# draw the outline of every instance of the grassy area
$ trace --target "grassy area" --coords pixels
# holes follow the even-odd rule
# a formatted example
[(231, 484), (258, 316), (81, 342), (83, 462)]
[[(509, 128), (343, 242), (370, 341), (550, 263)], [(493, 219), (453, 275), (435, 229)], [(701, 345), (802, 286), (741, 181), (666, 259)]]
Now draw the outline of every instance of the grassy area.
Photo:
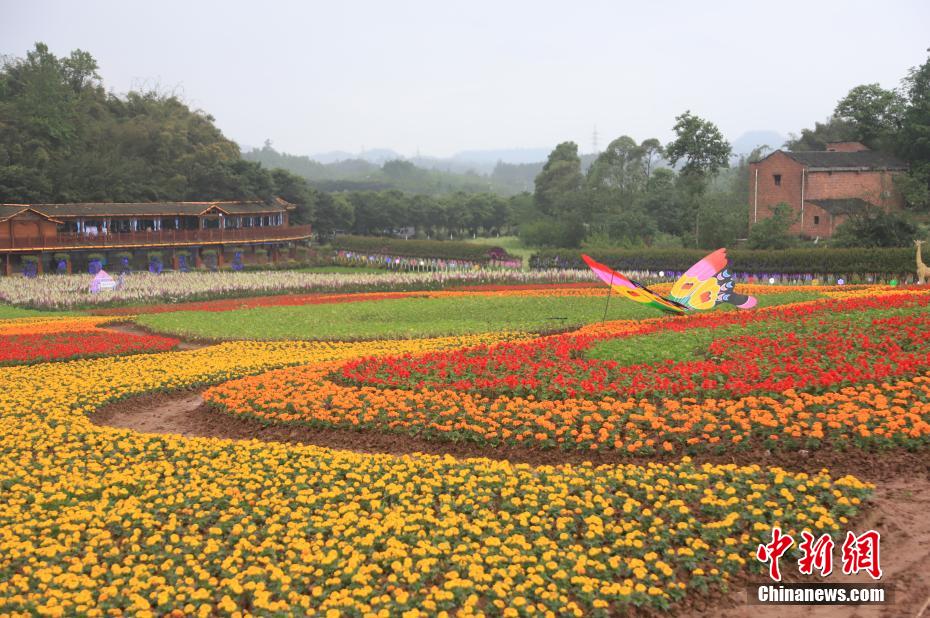
[[(388, 300), (337, 304), (268, 307), (221, 312), (188, 311), (146, 315), (137, 318), (138, 324), (155, 331), (202, 339), (328, 339), (405, 338), (485, 332), (502, 330), (540, 332), (572, 327), (601, 320), (604, 314), (605, 298), (596, 297), (494, 296)], [(610, 302), (608, 320), (653, 318), (664, 315), (654, 309), (633, 302)], [(762, 297), (761, 304), (775, 304), (816, 298), (814, 293), (792, 293)]]
[[(809, 332), (830, 328), (831, 319), (865, 326), (873, 319), (927, 311), (927, 309), (909, 307), (884, 310), (861, 311), (856, 313), (826, 314), (802, 328), (776, 321), (758, 322), (749, 328), (738, 326), (693, 329), (679, 332), (655, 333), (638, 337), (608, 340), (594, 346), (588, 350), (587, 357), (615, 361), (623, 365), (653, 363), (665, 360), (684, 361), (705, 358), (708, 347), (713, 341), (733, 337), (768, 334), (788, 328), (795, 332)], [(759, 297), (760, 305), (783, 304), (799, 300), (791, 298), (795, 293)]]
[(536, 250), (533, 248), (527, 247), (515, 236), (503, 236), (501, 237), (491, 237), (485, 238), (467, 239), (468, 242), (493, 246), (497, 246), (502, 248), (512, 255), (521, 257), (525, 268), (527, 267), (529, 259)]
[(59, 317), (73, 315), (77, 315), (77, 312), (51, 311), (45, 311), (21, 308), (9, 305), (0, 304), (0, 319), (28, 318), (33, 317)]

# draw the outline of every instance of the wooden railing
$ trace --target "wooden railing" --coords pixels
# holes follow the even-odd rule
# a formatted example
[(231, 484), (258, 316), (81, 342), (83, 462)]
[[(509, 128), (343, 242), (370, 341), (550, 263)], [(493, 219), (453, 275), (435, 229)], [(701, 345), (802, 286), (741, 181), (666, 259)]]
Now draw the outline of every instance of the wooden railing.
[(298, 225), (294, 226), (279, 226), (242, 228), (182, 230), (173, 230), (96, 234), (60, 233), (54, 236), (42, 237), (30, 237), (0, 238), (0, 250), (33, 251), (64, 249), (99, 249), (156, 246), (239, 243), (244, 242), (269, 242), (307, 238), (311, 235), (311, 225)]

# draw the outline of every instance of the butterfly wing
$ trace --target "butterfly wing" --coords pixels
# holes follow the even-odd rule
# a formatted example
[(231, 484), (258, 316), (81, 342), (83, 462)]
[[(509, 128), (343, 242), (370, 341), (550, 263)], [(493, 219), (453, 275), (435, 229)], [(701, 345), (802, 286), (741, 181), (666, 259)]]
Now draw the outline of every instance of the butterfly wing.
[(633, 301), (652, 306), (668, 313), (679, 314), (683, 313), (687, 310), (685, 306), (662, 297), (639, 283), (631, 280), (621, 273), (617, 272), (585, 255), (582, 255), (583, 260), (601, 280), (611, 287), (612, 291)]
[(740, 308), (746, 309), (756, 306), (755, 297), (733, 293), (735, 285), (730, 274), (726, 269), (728, 262), (725, 249), (721, 248), (704, 257), (685, 272), (671, 288), (670, 299), (695, 310), (709, 310), (724, 302), (735, 305)]

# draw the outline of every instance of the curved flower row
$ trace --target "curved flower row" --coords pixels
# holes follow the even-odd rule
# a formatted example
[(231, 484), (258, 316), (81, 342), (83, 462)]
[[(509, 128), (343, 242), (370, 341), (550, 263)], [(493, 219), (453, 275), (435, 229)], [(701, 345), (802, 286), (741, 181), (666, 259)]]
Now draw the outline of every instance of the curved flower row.
[(9, 615), (322, 615), (525, 615), (574, 616), (624, 613), (631, 607), (662, 608), (746, 569), (754, 549), (776, 524), (793, 534), (802, 529), (835, 532), (844, 527), (872, 488), (854, 479), (733, 465), (658, 464), (646, 466), (526, 466), (486, 460), (365, 455), (296, 445), (150, 435), (93, 426), (84, 414), (105, 402), (143, 392), (192, 387), (293, 364), (331, 364), (362, 355), (479, 344), (494, 338), (487, 336), (363, 343), (233, 342), (199, 350), (0, 369), (0, 614)]
[[(605, 286), (591, 282), (579, 283), (533, 284), (507, 286), (499, 285), (471, 286), (451, 289), (395, 292), (363, 292), (339, 294), (292, 294), (212, 300), (208, 301), (145, 305), (96, 309), (94, 314), (110, 316), (161, 313), (179, 311), (225, 311), (274, 306), (290, 306), (360, 302), (412, 298), (437, 298), (461, 296), (548, 296), (577, 297), (606, 296)], [(821, 286), (746, 285), (739, 288), (747, 293), (759, 296), (802, 291), (812, 294), (855, 296), (863, 293), (864, 286), (853, 286), (838, 292), (835, 287)], [(671, 288), (671, 284), (660, 284), (652, 288), (666, 294)]]
[(55, 317), (21, 318), (5, 320), (0, 320), (0, 335), (33, 334), (52, 333), (94, 329), (114, 320), (110, 317), (86, 316), (72, 316), (67, 317)]
[(0, 323), (0, 361), (1, 365), (68, 360), (73, 359), (167, 351), (177, 346), (180, 341), (169, 337), (116, 332), (98, 328), (110, 318), (90, 317), (66, 317), (39, 320), (9, 321)]
[(642, 455), (656, 453), (681, 454), (760, 446), (785, 449), (856, 446), (874, 449), (893, 447), (916, 449), (930, 445), (930, 378), (925, 374), (905, 380), (860, 385), (820, 394), (786, 392), (779, 395), (705, 399), (673, 398), (653, 402), (637, 398), (623, 398), (538, 400), (534, 397), (487, 397), (457, 390), (408, 390), (342, 386), (327, 379), (333, 364), (273, 372), (222, 384), (206, 391), (203, 398), (228, 412), (266, 421), (399, 432), (430, 438), (471, 441), (479, 444), (617, 450)]
[(41, 334), (5, 335), (0, 336), (0, 364), (12, 364), (46, 362), (105, 356), (110, 356), (167, 351), (177, 346), (179, 342), (177, 339), (155, 335), (142, 335), (95, 330), (80, 330), (76, 331)]
[[(930, 346), (923, 335), (930, 321), (924, 312), (930, 300), (926, 291), (873, 297), (814, 302), (750, 313), (729, 313), (640, 322), (618, 322), (586, 327), (574, 334), (435, 353), (424, 352), (398, 357), (375, 357), (271, 373), (222, 384), (207, 391), (204, 398), (231, 413), (271, 421), (401, 432), (448, 440), (467, 440), (479, 443), (591, 449), (615, 449), (637, 454), (684, 453), (762, 445), (783, 448), (857, 445), (870, 448), (920, 448), (930, 443), (930, 408), (926, 374), (930, 367)], [(577, 356), (595, 341), (672, 329), (723, 328), (736, 324), (758, 327), (766, 336), (750, 335), (715, 341), (707, 349), (711, 360), (624, 367), (614, 364), (609, 371), (574, 372), (577, 366), (601, 368), (606, 364)], [(514, 393), (516, 385), (501, 379), (488, 389), (466, 379), (451, 360), (460, 358), (480, 369), (506, 369), (510, 376), (547, 372), (555, 378), (541, 392), (559, 397)], [(390, 369), (357, 380), (362, 368)], [(807, 325), (802, 337), (783, 328)], [(612, 392), (596, 388), (598, 380), (612, 385)], [(572, 380), (581, 385), (580, 394), (568, 390)], [(776, 327), (774, 331), (761, 330), (766, 319)], [(423, 374), (442, 377), (426, 383)], [(539, 389), (523, 377), (522, 384)]]
[[(343, 384), (384, 388), (463, 390), (486, 395), (534, 396), (541, 399), (585, 397), (589, 398), (643, 396), (655, 399), (691, 392), (700, 397), (736, 396), (754, 392), (777, 393), (790, 388), (828, 388), (835, 384), (914, 374), (929, 364), (930, 342), (917, 331), (928, 325), (927, 317), (892, 318), (861, 327), (857, 315), (863, 311), (922, 310), (930, 303), (928, 292), (911, 292), (807, 302), (751, 312), (727, 312), (602, 326), (591, 325), (573, 333), (515, 343), (433, 353), (360, 359), (343, 365), (335, 375)], [(615, 361), (586, 358), (584, 353), (597, 342), (615, 338), (694, 329), (722, 329), (736, 326), (767, 328), (765, 336), (745, 335), (720, 339), (708, 348), (705, 360), (660, 364), (626, 366)]]

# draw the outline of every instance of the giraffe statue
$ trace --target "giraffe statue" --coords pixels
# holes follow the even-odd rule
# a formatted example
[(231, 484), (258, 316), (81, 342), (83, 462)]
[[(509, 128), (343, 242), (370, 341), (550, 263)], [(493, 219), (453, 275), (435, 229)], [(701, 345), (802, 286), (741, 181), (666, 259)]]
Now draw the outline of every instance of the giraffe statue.
[(920, 240), (914, 240), (917, 249), (916, 254), (917, 280), (918, 284), (926, 284), (930, 278), (930, 268), (922, 262), (921, 248), (924, 241)]

